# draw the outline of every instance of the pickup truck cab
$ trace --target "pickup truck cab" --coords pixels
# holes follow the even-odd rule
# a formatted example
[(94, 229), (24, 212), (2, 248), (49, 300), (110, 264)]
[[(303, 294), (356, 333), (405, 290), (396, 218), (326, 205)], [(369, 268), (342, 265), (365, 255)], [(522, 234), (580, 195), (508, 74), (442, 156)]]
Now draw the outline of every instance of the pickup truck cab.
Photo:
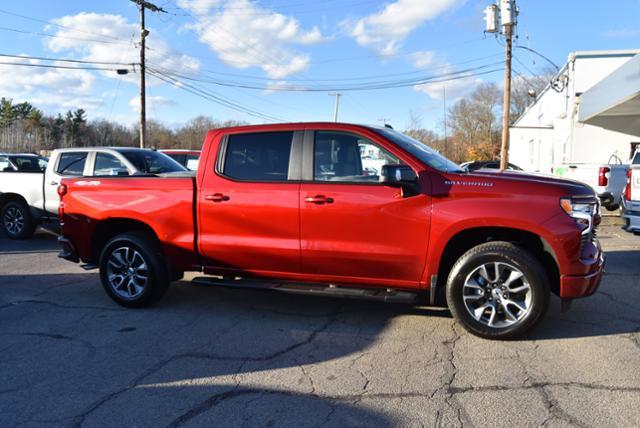
[[(516, 172), (469, 173), (423, 144), (389, 128), (333, 123), (301, 123), (234, 127), (210, 131), (206, 136), (196, 177), (101, 177), (63, 180), (60, 187), (62, 224), (61, 258), (99, 268), (102, 284), (109, 297), (125, 307), (139, 307), (151, 304), (163, 295), (171, 281), (180, 278), (184, 271), (195, 271), (221, 277), (220, 285), (257, 284), (282, 291), (395, 300), (425, 300), (432, 304), (445, 300), (454, 316), (470, 331), (483, 337), (504, 338), (522, 335), (542, 319), (552, 291), (566, 301), (594, 293), (599, 283), (605, 261), (594, 233), (600, 219), (598, 202), (593, 190), (583, 184), (547, 176), (537, 176)], [(384, 160), (379, 176), (363, 166), (364, 158)]]
[(54, 150), (47, 164), (42, 158), (35, 155), (10, 155), (0, 156), (0, 212), (3, 230), (12, 239), (23, 239), (31, 236), (39, 224), (58, 221), (59, 198), (57, 188), (63, 178), (74, 177), (122, 176), (152, 174), (187, 170), (168, 157), (155, 151), (135, 148), (71, 148)]

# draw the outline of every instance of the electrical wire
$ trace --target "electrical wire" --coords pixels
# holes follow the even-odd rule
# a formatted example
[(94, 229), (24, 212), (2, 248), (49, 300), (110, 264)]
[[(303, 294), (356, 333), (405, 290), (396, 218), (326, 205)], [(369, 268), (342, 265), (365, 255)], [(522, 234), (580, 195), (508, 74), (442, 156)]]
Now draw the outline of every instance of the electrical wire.
[(5, 65), (22, 66), (42, 68), (62, 69), (77, 70), (82, 70), (105, 71), (116, 71), (122, 70), (117, 68), (111, 68), (89, 67), (75, 67), (59, 65), (41, 64), (26, 63), (14, 62), (8, 62), (0, 61), (0, 65)]
[(152, 75), (162, 81), (183, 90), (226, 107), (264, 120), (281, 122), (286, 120), (266, 114), (242, 105), (210, 92), (171, 76), (169, 76), (152, 68), (147, 68), (147, 71)]
[(29, 31), (12, 28), (6, 27), (0, 27), (0, 30), (13, 32), (30, 35), (62, 39), (90, 42), (106, 44), (121, 45), (126, 45), (129, 43), (127, 42), (114, 41), (91, 39), (74, 37), (66, 36), (61, 36), (48, 33), (36, 32)]
[(19, 55), (6, 54), (0, 53), (0, 57), (6, 57), (22, 59), (30, 59), (48, 61), (54, 61), (74, 63), (87, 64), (117, 65), (125, 65), (132, 66), (138, 64), (131, 63), (117, 62), (95, 61), (81, 60), (61, 58), (55, 58), (35, 56)]
[(515, 48), (518, 49), (523, 49), (533, 53), (537, 55), (545, 60), (549, 63), (558, 71), (560, 70), (560, 67), (547, 57), (539, 52), (531, 48), (519, 45), (516, 45)]

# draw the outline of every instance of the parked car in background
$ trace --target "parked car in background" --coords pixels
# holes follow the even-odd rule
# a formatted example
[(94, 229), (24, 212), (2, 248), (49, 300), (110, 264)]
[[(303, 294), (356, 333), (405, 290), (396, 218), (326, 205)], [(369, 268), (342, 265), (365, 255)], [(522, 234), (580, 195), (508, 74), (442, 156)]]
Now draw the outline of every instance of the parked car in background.
[[(500, 160), (494, 160), (492, 161), (476, 161), (466, 162), (459, 165), (463, 170), (471, 172), (483, 169), (500, 169)], [(514, 171), (521, 171), (523, 169), (511, 163), (507, 163), (507, 170)]]
[(41, 172), (45, 170), (48, 162), (48, 158), (31, 153), (0, 153), (0, 172)]
[(620, 207), (622, 191), (626, 183), (626, 176), (629, 166), (616, 157), (609, 160), (617, 159), (616, 163), (596, 164), (583, 164), (579, 163), (569, 164), (554, 165), (552, 172), (556, 175), (564, 178), (576, 180), (589, 185), (595, 190), (603, 207), (610, 211), (616, 210)]
[(167, 149), (165, 150), (159, 150), (163, 153), (169, 156), (176, 161), (189, 170), (194, 171), (198, 169), (199, 160), (201, 153), (199, 150), (168, 149)]
[(632, 159), (630, 166), (627, 172), (627, 179), (622, 198), (621, 214), (624, 221), (623, 229), (636, 234), (640, 234), (640, 150), (635, 153)]
[(59, 201), (57, 189), (62, 177), (99, 177), (161, 174), (187, 171), (182, 166), (164, 154), (152, 150), (133, 148), (69, 148), (54, 150), (48, 163), (36, 155), (0, 155), (0, 210), (3, 230), (12, 239), (23, 239), (31, 236), (39, 224), (57, 221)]
[[(212, 283), (229, 286), (260, 286), (286, 292), (379, 299), (386, 301), (446, 301), (455, 318), (472, 333), (489, 338), (520, 337), (542, 319), (553, 291), (565, 301), (593, 294), (599, 285), (605, 261), (595, 233), (601, 218), (595, 192), (584, 184), (548, 176), (486, 170), (470, 174), (420, 142), (392, 129), (335, 123), (300, 123), (245, 126), (217, 129), (207, 133), (197, 177), (111, 178), (102, 180), (64, 179), (60, 185), (62, 228), (60, 257), (98, 269), (105, 292), (116, 302), (127, 307), (144, 307), (163, 297), (171, 281), (180, 278), (185, 271), (199, 271), (229, 279)], [(365, 146), (374, 147), (386, 160), (378, 176), (364, 163), (370, 151)]]

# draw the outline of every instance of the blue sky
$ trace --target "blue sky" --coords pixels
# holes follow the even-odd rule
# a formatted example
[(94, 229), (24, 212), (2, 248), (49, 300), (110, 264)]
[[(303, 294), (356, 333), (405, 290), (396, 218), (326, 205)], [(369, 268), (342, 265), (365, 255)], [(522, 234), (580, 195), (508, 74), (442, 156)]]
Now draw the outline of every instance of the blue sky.
[[(471, 0), (325, 0), (156, 0), (156, 4), (167, 9), (167, 14), (147, 13), (149, 63), (166, 81), (149, 76), (147, 116), (175, 127), (198, 115), (260, 123), (275, 118), (288, 121), (332, 120), (334, 101), (328, 91), (373, 81), (406, 85), (383, 90), (341, 91), (340, 121), (377, 123), (384, 118), (400, 129), (407, 125), (411, 113), (421, 118), (425, 127), (440, 131), (445, 89), (449, 106), (481, 81), (502, 82), (503, 71), (466, 77), (459, 80), (416, 87), (410, 84), (415, 78), (451, 74), (475, 67), (475, 73), (500, 69), (504, 48), (491, 36), (484, 37), (483, 9), (490, 2)], [(109, 62), (137, 62), (138, 10), (129, 0), (70, 0), (64, 1), (24, 0), (0, 4), (0, 53)], [(519, 0), (518, 44), (536, 49), (561, 66), (570, 52), (578, 50), (640, 49), (640, 0), (618, 0), (614, 7), (594, 1)], [(106, 118), (129, 125), (137, 121), (137, 72), (121, 78), (113, 71), (67, 70), (1, 65), (0, 95), (19, 101), (30, 101), (51, 114), (75, 107), (87, 110), (90, 119)], [(547, 68), (545, 61), (523, 50), (516, 50), (515, 70), (526, 76)], [(185, 91), (185, 87), (207, 93), (207, 100)], [(271, 89), (309, 89), (322, 89), (318, 92), (279, 91)], [(6, 57), (1, 62), (28, 61)], [(47, 61), (29, 60), (35, 64), (52, 64)], [(248, 90), (237, 86), (258, 86)], [(171, 86), (167, 80), (183, 87)]]

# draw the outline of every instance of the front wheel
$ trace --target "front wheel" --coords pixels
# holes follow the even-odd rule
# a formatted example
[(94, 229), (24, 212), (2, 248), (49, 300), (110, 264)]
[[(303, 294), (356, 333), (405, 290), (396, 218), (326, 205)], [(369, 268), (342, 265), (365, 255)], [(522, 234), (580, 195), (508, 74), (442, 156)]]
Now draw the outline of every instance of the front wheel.
[(449, 274), (446, 291), (448, 305), (452, 314), (465, 329), (478, 336), (493, 339), (506, 339), (522, 336), (541, 320), (547, 309), (550, 295), (548, 278), (540, 262), (528, 252), (508, 242), (489, 242), (475, 247), (465, 253), (456, 263)]
[(169, 287), (169, 278), (163, 254), (152, 238), (140, 233), (127, 233), (117, 236), (109, 241), (102, 251), (99, 262), (101, 281), (106, 292), (115, 302), (125, 307), (136, 308), (148, 306), (161, 298)]
[(35, 221), (31, 215), (28, 205), (19, 201), (10, 201), (3, 206), (2, 211), (2, 225), (5, 232), (10, 239), (25, 239), (31, 237), (35, 231), (36, 227)]

